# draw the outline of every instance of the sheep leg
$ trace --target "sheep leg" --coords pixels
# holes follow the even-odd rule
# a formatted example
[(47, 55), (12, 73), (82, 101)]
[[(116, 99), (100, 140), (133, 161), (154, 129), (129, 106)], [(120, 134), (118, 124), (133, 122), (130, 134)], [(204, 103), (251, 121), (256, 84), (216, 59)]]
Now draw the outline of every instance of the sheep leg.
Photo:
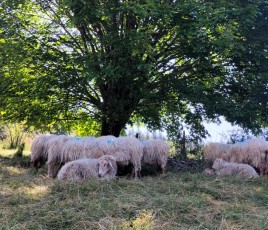
[(54, 172), (53, 174), (54, 169), (54, 165), (50, 163), (48, 163), (48, 177), (53, 178)]

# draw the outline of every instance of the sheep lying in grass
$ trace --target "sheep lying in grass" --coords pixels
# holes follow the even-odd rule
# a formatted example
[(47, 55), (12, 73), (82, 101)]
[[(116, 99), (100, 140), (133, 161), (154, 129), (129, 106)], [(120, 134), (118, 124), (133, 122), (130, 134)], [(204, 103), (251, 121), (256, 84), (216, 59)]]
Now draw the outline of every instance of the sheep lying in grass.
[(259, 138), (253, 138), (251, 139), (246, 141), (242, 143), (237, 143), (233, 145), (230, 151), (231, 153), (231, 157), (230, 162), (244, 163), (248, 164), (258, 169), (259, 170), (261, 175), (263, 175), (267, 174), (268, 168), (268, 163), (267, 159), (268, 151), (268, 142), (263, 139)]
[(73, 137), (66, 137), (68, 138), (63, 138), (55, 140), (54, 141), (50, 143), (50, 147), (48, 151), (48, 176), (52, 178), (56, 176), (56, 172), (58, 167), (63, 164), (68, 162), (71, 161), (84, 158), (98, 158), (104, 155), (102, 151), (99, 150), (96, 146), (94, 137), (85, 137), (81, 138)]
[(241, 143), (231, 144), (211, 143), (205, 146), (203, 150), (204, 155), (205, 159), (213, 161), (217, 158), (220, 158), (229, 162), (238, 163), (243, 163), (248, 164), (260, 171), (260, 175), (264, 175), (268, 173), (268, 142), (263, 139), (259, 138), (253, 138)]
[(137, 139), (133, 137), (117, 137), (119, 138), (111, 137), (107, 137), (103, 136), (96, 139), (96, 144), (99, 149), (100, 150), (105, 154), (109, 154), (115, 156), (117, 164), (121, 166), (126, 166), (130, 164), (132, 167), (132, 176), (136, 178), (139, 177), (140, 172), (141, 168), (141, 161), (143, 154), (143, 146), (141, 142)]
[(50, 144), (49, 144), (50, 142), (58, 137), (57, 135), (52, 135), (42, 134), (38, 136), (33, 140), (30, 150), (31, 154), (31, 161), (34, 167), (37, 169), (43, 166), (46, 162), (48, 158), (48, 151)]
[(148, 164), (155, 164), (159, 167), (161, 168), (163, 174), (164, 173), (166, 172), (166, 167), (167, 161), (169, 154), (170, 146), (164, 141), (160, 139), (153, 139), (151, 140), (147, 140), (142, 142), (143, 144), (143, 152), (142, 163), (143, 165), (147, 163)]
[(212, 166), (212, 169), (214, 169), (217, 176), (228, 176), (235, 175), (249, 177), (258, 177), (258, 175), (254, 168), (249, 165), (240, 163), (231, 163), (227, 162), (222, 159), (217, 158), (214, 162)]
[(105, 155), (97, 159), (90, 159), (86, 158), (73, 161), (66, 163), (60, 170), (57, 176), (57, 179), (62, 180), (78, 180), (94, 178), (110, 179), (116, 176), (117, 170), (116, 160), (115, 160), (114, 156), (109, 155)]

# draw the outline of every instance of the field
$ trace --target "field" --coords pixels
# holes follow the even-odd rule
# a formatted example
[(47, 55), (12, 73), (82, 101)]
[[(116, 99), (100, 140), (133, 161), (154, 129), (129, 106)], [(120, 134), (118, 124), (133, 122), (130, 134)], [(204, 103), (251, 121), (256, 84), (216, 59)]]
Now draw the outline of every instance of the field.
[(14, 158), (11, 152), (0, 150), (0, 229), (123, 229), (168, 229), (268, 229), (268, 176), (256, 179), (220, 178), (202, 175), (199, 171), (169, 172), (165, 175), (151, 176), (145, 176), (138, 180), (122, 177), (109, 181), (92, 180), (79, 182), (60, 182), (46, 177), (46, 167), (36, 172), (29, 164), (29, 158), (26, 156), (21, 159)]

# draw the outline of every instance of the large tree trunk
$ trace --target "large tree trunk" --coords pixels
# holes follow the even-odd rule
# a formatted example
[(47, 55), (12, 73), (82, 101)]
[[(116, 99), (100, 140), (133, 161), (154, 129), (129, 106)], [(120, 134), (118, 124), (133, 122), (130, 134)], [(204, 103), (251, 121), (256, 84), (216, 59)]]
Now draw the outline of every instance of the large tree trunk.
[(112, 135), (116, 137), (119, 137), (121, 131), (125, 126), (126, 123), (125, 123), (118, 121), (110, 122), (105, 119), (103, 119), (101, 126), (101, 136), (108, 135)]
[(125, 127), (130, 118), (132, 112), (124, 110), (122, 107), (122, 111), (115, 111), (115, 109), (111, 110), (113, 109), (107, 110), (109, 111), (104, 114), (103, 112), (103, 115), (101, 123), (101, 135), (112, 135), (116, 137), (119, 137), (120, 133)]
[(133, 94), (133, 88), (138, 86), (133, 85), (127, 87), (127, 83), (125, 82), (123, 77), (119, 77), (117, 80), (112, 83), (106, 84), (100, 84), (100, 90), (102, 95), (103, 101), (100, 107), (101, 115), (101, 135), (113, 135), (117, 137), (119, 136), (122, 129), (124, 129), (132, 114), (135, 110), (138, 105), (139, 99), (137, 95)]

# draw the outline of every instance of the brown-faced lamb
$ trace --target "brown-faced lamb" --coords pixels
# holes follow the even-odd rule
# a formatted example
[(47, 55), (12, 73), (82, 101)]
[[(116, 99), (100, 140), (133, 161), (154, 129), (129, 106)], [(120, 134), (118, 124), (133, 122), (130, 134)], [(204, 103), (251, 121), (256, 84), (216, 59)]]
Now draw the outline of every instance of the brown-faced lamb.
[(105, 155), (97, 159), (89, 159), (87, 158), (71, 161), (65, 164), (60, 170), (57, 176), (57, 179), (62, 180), (78, 180), (94, 178), (109, 179), (114, 178), (117, 172), (117, 167), (115, 157), (110, 155)]

